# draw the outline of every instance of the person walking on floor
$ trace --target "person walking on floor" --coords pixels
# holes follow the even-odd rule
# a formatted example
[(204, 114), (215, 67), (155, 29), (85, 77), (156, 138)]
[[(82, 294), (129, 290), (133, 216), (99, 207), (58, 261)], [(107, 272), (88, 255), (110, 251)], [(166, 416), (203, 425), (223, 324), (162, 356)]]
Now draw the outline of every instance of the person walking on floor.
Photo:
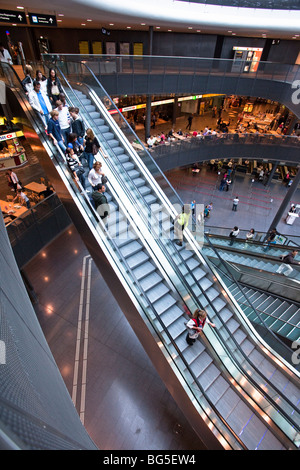
[(207, 316), (207, 312), (204, 310), (196, 309), (193, 314), (191, 319), (188, 321), (186, 325), (188, 332), (186, 336), (186, 340), (189, 345), (193, 345), (201, 332), (203, 329), (206, 322), (211, 325), (209, 326), (215, 327), (214, 323), (210, 322)]
[(293, 250), (286, 255), (281, 257), (282, 261), (282, 263), (276, 271), (276, 273), (283, 274), (286, 276), (289, 276), (293, 270), (294, 269), (290, 266), (293, 265), (300, 265), (300, 262), (296, 261), (295, 258), (298, 253), (298, 251), (297, 250)]
[(193, 116), (190, 115), (188, 118), (188, 123), (186, 127), (186, 129), (192, 130), (191, 129), (193, 119)]
[(232, 209), (233, 211), (237, 211), (237, 207), (239, 202), (239, 199), (237, 195), (233, 200), (233, 204)]

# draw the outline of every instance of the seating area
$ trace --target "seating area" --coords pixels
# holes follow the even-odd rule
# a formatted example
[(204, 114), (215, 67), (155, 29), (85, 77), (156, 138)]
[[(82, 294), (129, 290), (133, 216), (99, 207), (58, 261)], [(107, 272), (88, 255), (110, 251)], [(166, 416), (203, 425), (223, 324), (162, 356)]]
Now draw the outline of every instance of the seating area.
[[(7, 225), (13, 221), (21, 216), (29, 210), (26, 203), (26, 199), (19, 197), (14, 193), (6, 195), (6, 200), (0, 200), (0, 207), (3, 214), (5, 225)], [(45, 178), (40, 178), (39, 182), (33, 181), (25, 185), (22, 189), (22, 193), (26, 195), (29, 200), (31, 208), (37, 204), (45, 198), (45, 194), (40, 194), (47, 190), (47, 187), (50, 187), (53, 193), (52, 185), (48, 182), (46, 182)]]

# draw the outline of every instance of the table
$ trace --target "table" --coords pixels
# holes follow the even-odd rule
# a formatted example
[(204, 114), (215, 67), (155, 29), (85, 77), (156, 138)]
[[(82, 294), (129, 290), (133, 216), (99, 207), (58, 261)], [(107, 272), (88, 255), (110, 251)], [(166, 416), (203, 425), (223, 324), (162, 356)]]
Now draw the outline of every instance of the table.
[(300, 216), (296, 213), (294, 213), (288, 212), (288, 214), (286, 218), (286, 222), (288, 225), (292, 225), (294, 223), (295, 219), (299, 217)]
[(24, 186), (24, 188), (35, 193), (39, 193), (47, 189), (45, 185), (41, 183), (32, 182)]
[(17, 204), (11, 203), (13, 202), (9, 202), (2, 200), (0, 200), (0, 206), (1, 210), (3, 213), (11, 215), (13, 217), (18, 218), (28, 210), (26, 206), (21, 206)]

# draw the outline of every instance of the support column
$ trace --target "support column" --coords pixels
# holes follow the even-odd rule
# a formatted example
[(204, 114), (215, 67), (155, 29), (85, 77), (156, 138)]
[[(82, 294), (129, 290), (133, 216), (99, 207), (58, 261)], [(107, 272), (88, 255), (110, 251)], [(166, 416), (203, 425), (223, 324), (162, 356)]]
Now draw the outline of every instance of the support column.
[(151, 132), (150, 127), (151, 129), (151, 96), (147, 96), (146, 99), (146, 110), (145, 129), (145, 141), (146, 143), (149, 136), (150, 136)]
[(177, 113), (178, 103), (178, 98), (176, 95), (174, 98), (173, 108), (172, 119), (172, 128), (175, 128), (176, 124)]
[(292, 198), (298, 187), (300, 180), (300, 167), (298, 167), (298, 170), (296, 175), (293, 179), (293, 181), (284, 198), (269, 228), (268, 233), (272, 228), (276, 228), (278, 223), (280, 222), (282, 217), (285, 213), (286, 212)]
[(269, 187), (275, 172), (277, 168), (279, 162), (275, 162), (272, 167), (272, 169), (270, 173), (269, 177), (266, 184), (266, 187)]
[[(151, 122), (151, 96), (147, 95), (146, 102), (146, 107), (145, 128), (145, 142), (147, 142), (147, 140), (150, 134)], [(148, 54), (150, 57), (153, 53), (153, 26), (149, 26), (148, 47)], [(150, 60), (151, 61), (149, 57), (149, 70), (151, 66)]]

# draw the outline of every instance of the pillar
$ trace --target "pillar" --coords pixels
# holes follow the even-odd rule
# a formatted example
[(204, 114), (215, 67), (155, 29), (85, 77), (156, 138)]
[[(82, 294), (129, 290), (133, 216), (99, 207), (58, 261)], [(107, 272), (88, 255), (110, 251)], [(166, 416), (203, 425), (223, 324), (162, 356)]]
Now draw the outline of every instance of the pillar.
[[(147, 95), (146, 102), (146, 109), (145, 130), (145, 142), (146, 142), (150, 134), (151, 122), (151, 96)], [(148, 47), (148, 54), (150, 57), (153, 53), (153, 26), (149, 26)], [(149, 69), (151, 66), (150, 62), (151, 60), (149, 56), (149, 58)]]
[(278, 165), (279, 162), (275, 162), (272, 167), (272, 169), (268, 178), (266, 185), (266, 187), (270, 187), (269, 186), (271, 182)]
[(178, 103), (178, 98), (176, 95), (174, 98), (173, 108), (172, 119), (172, 128), (175, 128), (176, 124), (177, 113)]

